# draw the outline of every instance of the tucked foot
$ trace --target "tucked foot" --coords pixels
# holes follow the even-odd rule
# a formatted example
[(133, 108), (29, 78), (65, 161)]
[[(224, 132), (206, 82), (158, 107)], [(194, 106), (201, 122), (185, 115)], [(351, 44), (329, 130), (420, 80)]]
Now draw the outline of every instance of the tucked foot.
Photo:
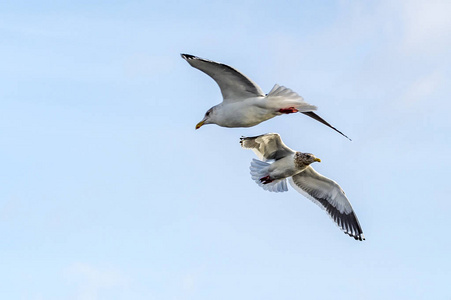
[(260, 181), (264, 184), (267, 184), (273, 182), (273, 180), (269, 175), (261, 178), (260, 177)]
[(279, 112), (285, 114), (287, 114), (299, 112), (299, 110), (294, 107), (289, 107), (287, 108), (279, 109)]

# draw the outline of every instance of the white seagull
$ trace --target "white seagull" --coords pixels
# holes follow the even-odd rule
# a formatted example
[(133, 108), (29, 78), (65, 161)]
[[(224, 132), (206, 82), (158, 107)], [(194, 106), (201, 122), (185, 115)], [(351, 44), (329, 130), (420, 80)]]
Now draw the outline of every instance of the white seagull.
[[(285, 145), (278, 134), (272, 133), (253, 137), (242, 137), (240, 143), (243, 148), (252, 149), (262, 161), (253, 159), (250, 167), (252, 179), (265, 190), (273, 192), (284, 192), (288, 190), (286, 181), (288, 180), (293, 188), (325, 210), (338, 226), (347, 234), (357, 240), (365, 240), (362, 229), (350, 203), (341, 187), (334, 181), (321, 175), (309, 165), (314, 162), (321, 162), (320, 159), (309, 153), (296, 152)], [(273, 161), (271, 164), (266, 161)]]
[(316, 107), (305, 102), (303, 98), (290, 89), (276, 84), (266, 96), (256, 83), (237, 70), (227, 65), (186, 54), (181, 54), (181, 57), (187, 61), (192, 67), (196, 68), (210, 76), (219, 85), (223, 98), (223, 102), (209, 109), (202, 120), (196, 126), (196, 130), (205, 124), (216, 124), (223, 127), (251, 127), (279, 115), (300, 112), (328, 126), (349, 139), (348, 137), (327, 122), (315, 113)]

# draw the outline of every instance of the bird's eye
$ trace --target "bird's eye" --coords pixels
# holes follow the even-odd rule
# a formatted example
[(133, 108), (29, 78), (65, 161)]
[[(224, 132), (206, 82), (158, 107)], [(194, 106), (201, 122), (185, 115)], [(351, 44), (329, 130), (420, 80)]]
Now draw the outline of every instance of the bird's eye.
[(210, 111), (207, 111), (206, 114), (206, 116), (209, 116), (210, 115)]

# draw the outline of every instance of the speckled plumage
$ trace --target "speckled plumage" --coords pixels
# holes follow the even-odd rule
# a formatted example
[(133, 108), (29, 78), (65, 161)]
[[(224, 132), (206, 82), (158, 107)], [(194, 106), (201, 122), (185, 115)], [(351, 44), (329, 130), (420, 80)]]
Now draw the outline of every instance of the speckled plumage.
[(312, 163), (315, 162), (315, 158), (316, 158), (313, 154), (309, 153), (296, 152), (294, 156), (294, 163), (295, 165), (298, 169), (303, 170), (307, 167)]
[(268, 191), (275, 192), (284, 192), (288, 190), (286, 183), (287, 179), (293, 188), (325, 210), (337, 225), (347, 234), (357, 240), (364, 240), (363, 231), (351, 205), (344, 192), (338, 184), (334, 181), (321, 175), (312, 168), (310, 164), (316, 161), (321, 161), (312, 154), (308, 153), (296, 152), (285, 145), (278, 134), (272, 133), (253, 137), (242, 137), (240, 141), (242, 147), (253, 150), (262, 161), (254, 159), (252, 160), (250, 169), (252, 178), (259, 186)]

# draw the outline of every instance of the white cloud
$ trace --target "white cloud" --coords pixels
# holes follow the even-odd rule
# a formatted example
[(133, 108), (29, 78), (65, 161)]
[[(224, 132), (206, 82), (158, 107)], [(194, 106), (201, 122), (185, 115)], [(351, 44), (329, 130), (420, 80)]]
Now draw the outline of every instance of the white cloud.
[(447, 49), (448, 53), (451, 45), (451, 20), (450, 16), (451, 8), (451, 1), (429, 0), (431, 1), (401, 1), (401, 11), (404, 30), (404, 40), (403, 42), (404, 50), (413, 51), (441, 51)]
[(404, 103), (408, 107), (415, 106), (418, 104), (424, 105), (426, 103), (430, 102), (433, 95), (435, 91), (440, 88), (445, 79), (444, 80), (444, 75), (440, 72), (435, 72), (424, 76), (413, 82), (412, 82), (410, 86), (403, 97)]
[(77, 286), (77, 292), (74, 299), (87, 300), (91, 300), (103, 298), (99, 296), (101, 293), (124, 288), (127, 284), (127, 281), (123, 275), (116, 269), (110, 267), (106, 268), (96, 267), (85, 263), (77, 262), (68, 267), (67, 271), (69, 282), (76, 282)]
[(199, 283), (200, 271), (198, 270), (193, 270), (190, 272), (185, 273), (182, 277), (181, 284), (183, 293), (186, 295), (186, 294), (190, 294), (196, 291), (198, 287)]

